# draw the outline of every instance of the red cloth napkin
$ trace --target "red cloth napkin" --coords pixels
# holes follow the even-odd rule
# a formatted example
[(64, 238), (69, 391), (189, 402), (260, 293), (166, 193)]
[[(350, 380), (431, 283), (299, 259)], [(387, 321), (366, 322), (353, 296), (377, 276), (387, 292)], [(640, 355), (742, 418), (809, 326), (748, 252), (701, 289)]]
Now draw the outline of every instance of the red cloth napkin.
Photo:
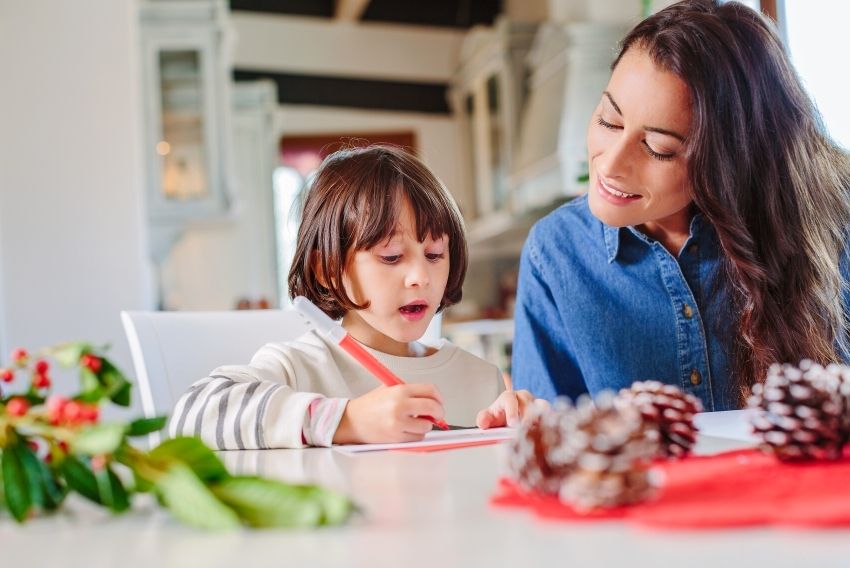
[(662, 485), (655, 498), (646, 502), (626, 507), (596, 510), (589, 514), (582, 514), (559, 502), (557, 498), (525, 492), (511, 480), (502, 479), (490, 503), (497, 506), (530, 508), (539, 517), (578, 522), (620, 519), (646, 526), (667, 529), (715, 528), (774, 524), (801, 527), (850, 527), (850, 453), (838, 461), (789, 464), (755, 450), (743, 450), (702, 457), (690, 457), (683, 460), (659, 462), (656, 467), (663, 477)]

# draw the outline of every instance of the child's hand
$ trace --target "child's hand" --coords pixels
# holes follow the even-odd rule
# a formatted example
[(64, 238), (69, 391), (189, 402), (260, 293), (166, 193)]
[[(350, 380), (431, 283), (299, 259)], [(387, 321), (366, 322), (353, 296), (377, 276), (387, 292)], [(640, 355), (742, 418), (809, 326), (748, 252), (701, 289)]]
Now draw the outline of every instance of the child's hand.
[(487, 408), (479, 412), (476, 419), (476, 425), (482, 429), (507, 426), (513, 427), (517, 425), (529, 406), (534, 403), (535, 398), (528, 390), (506, 390)]
[(379, 387), (360, 397), (349, 401), (333, 439), (335, 444), (378, 443), (389, 443), (418, 441), (423, 439), (425, 434), (431, 430), (433, 425), (424, 415), (441, 421), (444, 417), (444, 410), (441, 395), (435, 385), (417, 384), (405, 384), (389, 387)]

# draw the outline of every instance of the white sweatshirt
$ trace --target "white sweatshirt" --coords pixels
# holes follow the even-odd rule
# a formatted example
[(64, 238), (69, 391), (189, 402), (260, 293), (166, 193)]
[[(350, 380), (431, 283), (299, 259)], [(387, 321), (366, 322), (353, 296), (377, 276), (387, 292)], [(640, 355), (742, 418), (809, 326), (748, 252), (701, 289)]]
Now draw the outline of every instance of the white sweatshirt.
[[(292, 341), (267, 344), (256, 353), (248, 365), (230, 365), (217, 368), (207, 377), (193, 384), (180, 398), (175, 408), (169, 427), (170, 435), (200, 436), (205, 443), (217, 449), (300, 448), (309, 445), (330, 445), (348, 399), (356, 398), (379, 386), (380, 382), (341, 348), (312, 331)], [(391, 370), (406, 382), (435, 384), (442, 395), (446, 421), (452, 425), (473, 426), (477, 412), (492, 403), (503, 389), (501, 374), (497, 367), (459, 348), (443, 339), (436, 353), (421, 357), (403, 357), (388, 355), (365, 347)]]

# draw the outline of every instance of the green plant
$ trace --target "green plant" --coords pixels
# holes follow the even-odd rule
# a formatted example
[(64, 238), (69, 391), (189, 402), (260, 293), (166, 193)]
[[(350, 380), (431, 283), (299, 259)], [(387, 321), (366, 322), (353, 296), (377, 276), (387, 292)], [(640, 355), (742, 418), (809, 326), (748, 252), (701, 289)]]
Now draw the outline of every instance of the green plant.
[[(32, 355), (21, 349), (13, 350), (11, 366), (0, 368), (0, 389), (9, 389), (13, 383), (26, 382), (25, 391), (16, 394), (0, 391), (0, 516), (4, 508), (20, 524), (37, 514), (57, 510), (71, 491), (118, 514), (130, 509), (135, 493), (150, 493), (180, 521), (206, 529), (231, 529), (243, 524), (258, 527), (309, 527), (343, 523), (354, 509), (348, 497), (311, 485), (294, 485), (253, 476), (235, 476), (229, 473), (215, 453), (196, 438), (183, 437), (167, 440), (147, 453), (128, 441), (164, 428), (166, 417), (138, 419), (127, 424), (101, 421), (100, 405), (108, 401), (129, 407), (131, 386), (121, 371), (89, 343), (71, 343), (44, 349)], [(51, 359), (63, 367), (79, 369), (80, 393), (70, 398), (51, 395)]]

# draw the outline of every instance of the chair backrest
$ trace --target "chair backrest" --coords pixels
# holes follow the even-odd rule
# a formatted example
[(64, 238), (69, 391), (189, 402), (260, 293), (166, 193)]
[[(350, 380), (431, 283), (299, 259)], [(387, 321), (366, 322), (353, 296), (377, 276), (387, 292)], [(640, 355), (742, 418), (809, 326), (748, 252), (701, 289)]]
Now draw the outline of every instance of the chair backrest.
[(293, 310), (240, 310), (224, 312), (171, 312), (123, 311), (121, 317), (131, 352), (140, 393), (143, 411), (146, 417), (169, 415), (181, 394), (194, 382), (206, 376), (217, 366), (228, 364), (247, 364), (258, 349), (268, 342), (294, 339), (308, 330), (306, 322)]

